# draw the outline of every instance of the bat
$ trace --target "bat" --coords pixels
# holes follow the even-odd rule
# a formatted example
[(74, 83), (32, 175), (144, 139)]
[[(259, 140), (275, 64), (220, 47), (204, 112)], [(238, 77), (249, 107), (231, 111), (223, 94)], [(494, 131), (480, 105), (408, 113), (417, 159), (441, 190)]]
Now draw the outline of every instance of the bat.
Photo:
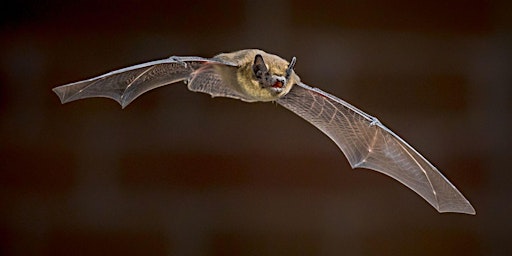
[(376, 118), (346, 102), (324, 91), (304, 84), (294, 70), (296, 60), (294, 56), (290, 62), (278, 56), (256, 49), (249, 49), (226, 53), (222, 53), (210, 58), (188, 56), (184, 57), (177, 56), (145, 63), (117, 70), (89, 79), (60, 86), (53, 89), (63, 103), (90, 97), (106, 97), (115, 100), (124, 108), (143, 93), (161, 86), (183, 81), (191, 91), (206, 93), (214, 97), (227, 97), (249, 102), (275, 102), (306, 120), (327, 135), (341, 150), (348, 160), (352, 168), (365, 168), (380, 172), (395, 179), (414, 191), (422, 197), (440, 213), (449, 212), (477, 214), (471, 204), (443, 174), (405, 141), (385, 126)]

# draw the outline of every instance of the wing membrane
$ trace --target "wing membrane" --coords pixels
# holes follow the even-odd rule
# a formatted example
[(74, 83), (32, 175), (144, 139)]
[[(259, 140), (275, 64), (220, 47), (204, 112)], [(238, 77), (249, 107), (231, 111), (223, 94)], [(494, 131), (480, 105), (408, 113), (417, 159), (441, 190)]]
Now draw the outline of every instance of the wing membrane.
[(103, 97), (110, 98), (118, 102), (124, 108), (135, 99), (142, 94), (148, 91), (159, 87), (188, 79), (191, 73), (206, 63), (215, 63), (227, 65), (232, 65), (232, 64), (199, 57), (172, 57), (167, 59), (159, 60), (133, 66), (113, 71), (103, 75), (89, 79), (57, 87), (52, 90), (59, 96), (62, 103), (66, 103), (72, 101), (85, 98), (96, 97)]
[[(188, 84), (188, 90), (195, 92), (200, 92), (209, 94), (213, 97), (225, 97), (243, 100), (244, 101), (252, 101), (238, 91), (233, 88), (229, 82), (223, 81), (222, 77), (216, 70), (215, 64), (211, 65), (205, 65), (194, 71)], [(226, 67), (224, 68), (233, 69), (229, 71), (236, 75), (237, 67)]]
[(406, 142), (374, 118), (346, 102), (334, 96), (315, 88), (303, 84), (299, 84), (294, 86), (288, 94), (277, 100), (277, 103), (292, 111), (319, 129), (332, 139), (342, 151), (347, 158), (352, 168), (365, 168), (377, 171), (392, 177), (405, 185), (417, 193), (440, 212), (455, 212), (475, 214), (475, 210), (464, 196), (430, 163)]

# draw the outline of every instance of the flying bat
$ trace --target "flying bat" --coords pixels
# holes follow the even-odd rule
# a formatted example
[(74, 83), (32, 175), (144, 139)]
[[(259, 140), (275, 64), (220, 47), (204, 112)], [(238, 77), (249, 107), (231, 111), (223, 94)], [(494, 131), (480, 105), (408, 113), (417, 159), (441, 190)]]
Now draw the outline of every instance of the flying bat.
[(304, 84), (294, 70), (295, 57), (289, 62), (278, 56), (255, 49), (248, 49), (229, 53), (222, 53), (210, 58), (188, 56), (184, 57), (175, 56), (145, 63), (113, 71), (97, 77), (60, 86), (53, 89), (63, 103), (90, 97), (107, 97), (115, 100), (124, 108), (143, 93), (161, 86), (183, 81), (191, 91), (206, 93), (214, 97), (227, 97), (249, 102), (275, 102), (301, 117), (319, 129), (337, 144), (348, 160), (352, 168), (365, 168), (377, 171), (394, 178), (420, 195), (440, 213), (451, 212), (475, 214), (475, 210), (466, 198), (433, 165), (401, 138), (385, 126), (376, 118), (346, 102), (324, 91)]

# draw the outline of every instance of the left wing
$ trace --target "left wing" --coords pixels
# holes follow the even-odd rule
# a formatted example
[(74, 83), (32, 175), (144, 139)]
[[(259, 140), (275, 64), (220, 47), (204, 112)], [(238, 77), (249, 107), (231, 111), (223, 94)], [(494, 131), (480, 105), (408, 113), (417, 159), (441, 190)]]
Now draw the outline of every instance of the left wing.
[(136, 98), (142, 94), (158, 87), (189, 79), (194, 72), (205, 65), (213, 64), (237, 66), (234, 64), (215, 59), (211, 59), (199, 57), (174, 57), (145, 63), (113, 71), (103, 75), (89, 79), (56, 87), (53, 90), (59, 97), (62, 103), (66, 103), (72, 101), (85, 98), (96, 97), (106, 97), (115, 100), (124, 108)]
[(277, 103), (290, 110), (315, 126), (333, 140), (346, 156), (352, 168), (367, 168), (383, 173), (399, 181), (420, 195), (435, 208), (440, 212), (455, 212), (471, 214), (475, 214), (475, 210), (464, 196), (430, 163), (407, 143), (373, 117), (342, 100), (319, 89), (310, 87), (304, 84), (296, 84), (288, 94), (277, 100)]

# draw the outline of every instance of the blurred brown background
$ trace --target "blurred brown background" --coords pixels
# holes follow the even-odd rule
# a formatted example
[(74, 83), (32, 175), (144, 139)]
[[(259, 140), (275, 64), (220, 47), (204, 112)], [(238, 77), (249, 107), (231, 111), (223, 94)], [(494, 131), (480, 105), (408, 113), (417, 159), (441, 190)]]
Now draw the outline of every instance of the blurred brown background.
[[(166, 1), (148, 0), (25, 1), (3, 4), (1, 12), (0, 59), (0, 255), (505, 255), (512, 252), (512, 173), (510, 169), (512, 116), (512, 16), (510, 1), (338, 1)], [(164, 87), (145, 94), (124, 110), (109, 99), (89, 99), (61, 105), (50, 88), (130, 65), (174, 55), (210, 56), (243, 48), (260, 48), (288, 59), (297, 56), (296, 70), (304, 82), (332, 93), (378, 117), (433, 162), (465, 194), (477, 210), (477, 215), (440, 214), (412, 191), (392, 179), (370, 170), (352, 170), (335, 144), (309, 124), (276, 104), (248, 103), (189, 92), (182, 83)]]

